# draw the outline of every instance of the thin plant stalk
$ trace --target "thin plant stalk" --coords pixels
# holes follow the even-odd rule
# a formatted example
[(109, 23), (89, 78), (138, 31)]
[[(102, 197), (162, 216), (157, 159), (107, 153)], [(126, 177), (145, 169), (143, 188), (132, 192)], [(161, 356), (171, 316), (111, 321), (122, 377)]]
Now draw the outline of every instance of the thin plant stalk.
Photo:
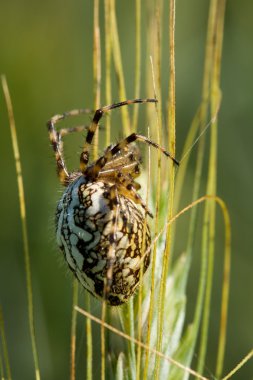
[[(206, 195), (198, 199), (187, 206), (170, 219), (155, 238), (156, 242), (170, 224), (174, 223), (177, 219), (190, 210), (203, 202), (207, 202), (214, 201), (220, 206), (223, 216), (225, 223), (225, 257), (230, 256), (231, 242), (230, 219), (228, 211), (226, 205), (222, 199), (216, 196), (210, 196)], [(199, 374), (195, 371), (183, 365), (177, 361), (167, 356), (156, 350), (151, 348), (147, 345), (137, 339), (133, 338), (94, 316), (88, 312), (76, 306), (76, 310), (91, 320), (95, 321), (96, 323), (103, 324), (105, 328), (124, 338), (124, 339), (128, 341), (133, 340), (134, 344), (139, 345), (144, 349), (149, 351), (157, 356), (164, 359), (168, 361), (172, 364), (195, 376), (196, 378), (203, 379), (207, 380), (207, 378)]]
[[(86, 380), (92, 380), (92, 361), (93, 357), (92, 352), (93, 352), (92, 347), (93, 349), (92, 338), (92, 332), (91, 321), (90, 319), (86, 319), (86, 346), (87, 350), (86, 361), (87, 365), (86, 366)], [(90, 311), (90, 296), (87, 292), (86, 297), (86, 310), (89, 311)]]
[(174, 202), (175, 210), (178, 210), (181, 197), (183, 189), (184, 182), (187, 170), (191, 152), (196, 139), (197, 134), (199, 130), (200, 120), (200, 108), (199, 108), (196, 113), (191, 123), (188, 134), (187, 134), (184, 145), (180, 161), (180, 169), (177, 175), (176, 182), (175, 198)]
[[(169, 145), (169, 150), (175, 158), (175, 0), (170, 0), (169, 15), (169, 37), (170, 59), (170, 71), (169, 94), (168, 123)], [(161, 351), (162, 347), (163, 328), (164, 318), (164, 308), (166, 285), (166, 281), (169, 264), (171, 237), (171, 226), (169, 225), (166, 232), (166, 243), (162, 266), (161, 285), (159, 290), (158, 311), (158, 323), (157, 327), (158, 335), (157, 343), (156, 347), (157, 351)], [(174, 164), (170, 163), (169, 177), (170, 189), (168, 203), (168, 211), (167, 216), (168, 220), (172, 217), (173, 211), (174, 189), (174, 181), (175, 171)], [(155, 371), (155, 379), (159, 379), (160, 363), (160, 358), (156, 356)]]
[[(206, 205), (205, 220), (209, 222), (209, 232), (208, 263), (207, 280), (205, 301), (200, 344), (200, 352), (198, 369), (202, 372), (203, 370), (206, 354), (209, 326), (211, 297), (213, 277), (214, 263), (215, 239), (215, 225), (216, 205), (213, 201), (210, 205)], [(210, 100), (211, 104), (211, 113), (213, 113), (217, 107), (220, 96), (219, 85), (221, 62), (222, 38), (224, 33), (219, 33), (219, 29), (222, 24), (222, 32), (223, 30), (225, 5), (224, 1), (218, 2), (214, 0), (213, 5), (214, 9), (213, 16), (214, 18), (213, 23), (215, 27), (215, 43), (213, 49), (213, 67), (211, 79), (211, 96)], [(208, 179), (207, 190), (207, 194), (214, 195), (216, 194), (217, 172), (217, 120), (211, 125), (211, 133), (210, 150)], [(219, 367), (222, 367), (221, 362)]]
[[(141, 0), (135, 0), (135, 17), (136, 35), (135, 42), (136, 40), (135, 53), (136, 58), (135, 63), (135, 98), (139, 98), (140, 96), (141, 65)], [(142, 306), (143, 296), (142, 287), (140, 287), (138, 297), (138, 326), (137, 328), (138, 340), (141, 340), (142, 334)], [(141, 347), (137, 347), (136, 373), (136, 380), (140, 380), (141, 366)], [(137, 131), (137, 125), (138, 113), (139, 107), (134, 107), (133, 114), (133, 121), (132, 123), (133, 127), (133, 131)], [(146, 215), (144, 224), (143, 233), (142, 255), (144, 254), (147, 229), (147, 215)], [(146, 204), (148, 204), (148, 200), (150, 185), (150, 148), (149, 151), (149, 165), (147, 186), (146, 199)], [(140, 283), (142, 283), (143, 277), (143, 263), (142, 261), (140, 271)]]
[[(159, 99), (159, 101), (156, 105), (156, 132), (157, 143), (161, 146), (161, 137), (162, 115), (162, 105), (161, 82), (161, 49), (160, 16), (159, 7), (157, 4), (156, 11), (156, 35), (155, 33), (156, 40), (154, 44), (155, 68), (154, 67), (152, 57), (151, 58), (151, 64), (153, 84), (154, 97)], [(154, 310), (155, 282), (156, 261), (157, 251), (157, 245), (155, 244), (153, 248), (151, 265), (152, 271), (151, 275), (150, 298), (150, 304), (149, 309), (147, 331), (146, 340), (146, 344), (149, 345), (151, 337), (151, 328)], [(155, 236), (158, 232), (159, 224), (159, 211), (160, 207), (161, 187), (161, 153), (162, 152), (158, 151), (157, 161), (156, 182), (156, 194), (155, 211), (154, 232)], [(150, 352), (146, 351), (143, 379), (147, 379), (148, 374), (149, 358), (149, 353)], [(157, 90), (156, 87), (156, 82), (157, 84)]]
[[(139, 99), (140, 95), (141, 72), (141, 0), (135, 0), (135, 21), (136, 31), (135, 44), (136, 42), (135, 51), (135, 84), (134, 97)], [(133, 121), (132, 123), (133, 127), (133, 131), (136, 131), (137, 127), (137, 123), (138, 117), (139, 107), (134, 107), (133, 114)]]
[(221, 313), (220, 322), (220, 329), (218, 345), (217, 361), (216, 370), (216, 377), (220, 379), (223, 369), (224, 359), (226, 340), (227, 328), (228, 306), (230, 283), (231, 252), (231, 229), (230, 220), (226, 214), (225, 219), (225, 229), (229, 236), (225, 243), (226, 244), (224, 258), (223, 282), (222, 293)]
[[(94, 0), (93, 21), (93, 69), (94, 91), (94, 109), (97, 109), (101, 107), (101, 52), (100, 31), (99, 8), (100, 3), (99, 0)], [(92, 340), (92, 327), (90, 321), (86, 320), (87, 346), (87, 358), (86, 379), (91, 380), (92, 378), (92, 357), (93, 359), (92, 349), (93, 345)], [(94, 137), (93, 155), (93, 159), (96, 159), (98, 156), (98, 147), (99, 143), (98, 136), (97, 132)], [(90, 297), (88, 294), (86, 297), (86, 306), (87, 310), (90, 310)], [(104, 337), (104, 332), (102, 327), (101, 329), (101, 345), (103, 345)], [(103, 360), (101, 354), (101, 369), (103, 366)]]
[[(95, 110), (101, 107), (100, 101), (101, 97), (101, 47), (100, 37), (99, 14), (99, 0), (94, 0), (94, 18), (93, 41), (93, 69), (94, 91), (94, 100)], [(94, 142), (93, 159), (97, 159), (98, 155), (98, 138), (99, 134), (97, 132), (94, 137)]]
[[(201, 138), (198, 142), (197, 162), (196, 167), (192, 200), (194, 201), (199, 195), (201, 176), (203, 165), (205, 140), (203, 134), (206, 129), (216, 120), (218, 108), (212, 114), (211, 122), (207, 124), (207, 116), (210, 93), (210, 74), (213, 63), (213, 46), (215, 23), (215, 9), (213, 4), (210, 5), (207, 34), (205, 59), (204, 68), (202, 92), (202, 102), (200, 107), (195, 116), (185, 145), (189, 144), (192, 150), (193, 140), (197, 132), (198, 125), (200, 128), (200, 132)], [(197, 340), (203, 305), (204, 295), (204, 291), (206, 284), (207, 262), (207, 244), (208, 236), (205, 223), (204, 223), (202, 245), (202, 254), (200, 278), (193, 325), (194, 337), (191, 347), (191, 354), (187, 357), (191, 358), (193, 354)], [(191, 213), (189, 230), (187, 247), (188, 269), (192, 251), (192, 247), (196, 226), (197, 209), (193, 209)], [(183, 155), (184, 165), (181, 166), (178, 177), (177, 176), (178, 184), (176, 195), (176, 207), (178, 207), (179, 198), (183, 187), (183, 183), (190, 151), (188, 149)], [(187, 161), (185, 162), (185, 157)]]
[[(101, 380), (105, 380), (105, 355), (106, 357), (105, 350), (105, 328), (103, 322), (101, 325)], [(105, 321), (106, 317), (106, 311), (107, 307), (106, 302), (105, 300), (102, 300), (102, 305), (101, 320), (104, 321)]]
[(136, 360), (135, 345), (133, 341), (135, 337), (135, 326), (134, 303), (133, 298), (130, 298), (130, 299), (126, 306), (126, 310), (127, 312), (125, 313), (124, 307), (120, 308), (117, 309), (122, 328), (125, 333), (132, 338), (128, 342), (128, 348), (127, 352), (129, 365), (130, 374), (130, 378), (135, 378), (136, 374)]
[[(223, 213), (223, 216), (224, 220), (230, 219), (228, 209), (224, 201), (219, 197), (218, 196), (204, 195), (191, 203), (180, 211), (175, 214), (165, 225), (159, 232), (153, 240), (149, 249), (144, 253), (147, 254), (150, 252), (154, 245), (159, 239), (166, 230), (170, 224), (174, 223), (177, 219), (197, 205), (205, 201), (210, 200), (216, 201), (219, 205)], [(231, 241), (228, 245), (228, 241), (231, 236), (231, 231), (229, 231), (225, 230), (225, 248), (228, 249), (231, 245)], [(230, 227), (231, 223), (224, 223), (226, 228), (226, 226)], [(226, 213), (226, 217), (225, 219), (225, 215)]]
[(22, 227), (22, 233), (24, 252), (25, 269), (26, 279), (26, 283), (28, 303), (28, 314), (30, 333), (32, 348), (33, 357), (35, 369), (35, 376), (36, 380), (40, 380), (39, 362), (35, 334), (33, 300), (31, 270), (28, 237), (26, 211), (23, 180), (21, 163), (15, 123), (13, 109), (9, 91), (7, 83), (5, 76), (1, 76), (2, 86), (7, 107), (9, 118), (10, 127), (13, 151), (15, 162), (18, 186), (19, 199), (20, 209), (20, 215)]
[(71, 380), (75, 380), (76, 368), (75, 362), (76, 348), (76, 331), (77, 317), (77, 313), (75, 307), (78, 303), (78, 283), (77, 279), (73, 279), (73, 287), (72, 304), (72, 308), (71, 329), (71, 341), (70, 348), (71, 346), (70, 355), (70, 378)]
[[(9, 358), (8, 352), (6, 339), (5, 334), (4, 321), (2, 309), (1, 304), (0, 307), (0, 334), (3, 352), (3, 356), (6, 370), (7, 380), (11, 380), (11, 372)], [(3, 363), (1, 360), (0, 366), (2, 379), (4, 379), (4, 370)], [(0, 357), (1, 359), (1, 355)]]
[(2, 357), (0, 352), (0, 374), (1, 380), (5, 380), (4, 370), (3, 366), (3, 362)]
[[(140, 287), (138, 297), (138, 340), (141, 341), (142, 335), (142, 313), (143, 293), (142, 289), (144, 288)], [(146, 200), (146, 204), (148, 204), (150, 189), (151, 167), (150, 147), (149, 145), (148, 152), (148, 176), (147, 181)], [(141, 368), (141, 348), (139, 345), (137, 348), (137, 357), (136, 376), (136, 380), (140, 380)], [(141, 257), (144, 257), (145, 253), (145, 245), (147, 230), (147, 215), (146, 213), (145, 218), (143, 230), (143, 236), (142, 238), (143, 240), (141, 252)], [(143, 277), (143, 265), (144, 261), (143, 259), (141, 263), (140, 274), (140, 282), (142, 285)], [(148, 138), (150, 138), (150, 135), (148, 131)]]
[[(111, 54), (112, 48), (111, 44), (112, 40), (111, 31), (111, 9), (110, 11), (111, 4), (111, 0), (104, 0), (105, 20), (105, 88), (106, 104), (111, 104)], [(101, 325), (101, 379), (105, 379), (105, 332), (104, 327), (105, 326)], [(110, 144), (111, 127), (110, 123), (110, 119), (108, 116), (105, 121), (106, 125), (106, 145), (109, 146)], [(102, 306), (102, 312), (101, 317), (104, 322), (106, 313), (106, 303), (103, 299)]]
[(138, 341), (137, 339), (133, 338), (112, 326), (91, 314), (77, 306), (76, 305), (76, 310), (81, 314), (93, 321), (99, 324), (104, 324), (104, 327), (110, 331), (123, 338), (128, 341), (132, 340), (133, 341), (135, 345), (140, 345), (143, 349), (148, 350), (153, 354), (175, 365), (180, 369), (193, 375), (198, 379), (204, 380), (208, 380), (207, 378), (199, 374), (195, 371), (183, 365), (177, 361), (165, 355), (161, 352), (156, 351), (156, 350), (151, 348), (142, 342)]
[[(110, 0), (104, 0), (105, 25), (105, 94), (106, 104), (109, 104), (108, 105), (112, 103), (111, 96), (111, 66), (112, 46), (112, 36), (111, 32), (110, 13), (110, 8), (111, 4)], [(106, 146), (109, 146), (111, 142), (111, 130), (110, 119), (108, 116), (105, 121), (106, 131)]]
[[(124, 100), (127, 99), (126, 92), (124, 76), (120, 47), (120, 43), (119, 38), (116, 17), (115, 4), (115, 0), (111, 0), (111, 4), (110, 8), (111, 12), (111, 32), (113, 36), (112, 43), (112, 48), (114, 61), (114, 65), (117, 78), (118, 79), (119, 95), (120, 100)], [(124, 133), (127, 137), (131, 132), (129, 112), (127, 107), (122, 107), (121, 109), (122, 121)]]
[[(196, 304), (193, 327), (194, 332), (193, 333), (194, 336), (188, 358), (191, 359), (193, 354), (195, 345), (197, 341), (197, 334), (198, 334), (201, 315), (203, 302), (204, 292), (206, 277), (206, 239), (203, 239), (201, 250), (202, 254), (200, 276), (198, 288), (198, 294)], [(199, 194), (201, 179), (201, 175), (203, 167), (204, 150), (205, 144), (205, 139), (203, 138), (200, 142), (198, 147), (197, 156), (197, 160), (194, 178), (194, 183), (192, 195), (192, 201), (194, 201), (198, 198)], [(196, 228), (197, 212), (197, 208), (193, 208), (191, 211), (187, 244), (187, 262), (185, 268), (189, 271), (192, 252), (192, 250)], [(202, 107), (206, 107), (202, 104), (200, 111), (200, 120), (207, 113)], [(194, 130), (194, 121), (192, 127)], [(197, 125), (197, 119), (195, 125)]]
[[(203, 79), (202, 92), (202, 101), (200, 106), (196, 113), (191, 125), (188, 135), (187, 135), (180, 163), (180, 170), (177, 176), (176, 190), (175, 195), (175, 207), (176, 211), (178, 208), (188, 163), (193, 146), (198, 143), (197, 161), (194, 182), (194, 186), (192, 199), (193, 201), (198, 198), (199, 194), (201, 174), (202, 172), (204, 155), (205, 139), (204, 133), (216, 119), (218, 111), (218, 107), (211, 116), (211, 121), (207, 124), (207, 118), (210, 88), (209, 84), (210, 82), (210, 71), (212, 66), (213, 36), (214, 23), (213, 22), (213, 12), (211, 6), (209, 14), (209, 18), (207, 32), (206, 48)], [(196, 225), (196, 210), (193, 208), (190, 223), (187, 248), (187, 252), (191, 252), (192, 242), (194, 237), (194, 233)], [(200, 133), (196, 140), (196, 135), (200, 127)]]
[[(98, 109), (100, 107), (101, 95), (101, 54), (100, 31), (100, 27), (99, 10), (100, 0), (94, 0), (94, 27), (93, 34), (94, 32), (93, 65), (94, 92), (94, 99), (95, 109)], [(105, 332), (104, 327), (105, 326), (101, 325), (101, 380), (105, 380)], [(93, 159), (98, 159), (98, 143), (99, 145), (98, 136), (98, 130), (95, 135), (94, 146)], [(105, 320), (106, 312), (106, 303), (104, 300), (102, 303), (102, 309), (101, 316), (102, 320)]]
[[(131, 299), (128, 304), (127, 307), (128, 312), (129, 330), (130, 335), (133, 339), (135, 336), (135, 326), (134, 303), (133, 299)], [(130, 341), (129, 344), (130, 345), (129, 354), (130, 358), (129, 363), (131, 364), (131, 368), (132, 378), (134, 378), (136, 373), (136, 365), (137, 367), (136, 360), (135, 345), (133, 341)]]
[[(226, 340), (227, 327), (228, 305), (230, 280), (230, 255), (225, 256), (224, 269), (224, 273), (222, 295), (221, 317), (220, 326), (220, 332), (219, 336), (218, 349), (216, 371), (216, 377), (219, 378), (221, 377), (223, 369), (224, 359)], [(221, 60), (223, 41), (224, 24), (225, 12), (226, 0), (224, 0), (219, 3), (219, 7), (217, 27), (217, 46), (214, 59), (215, 63), (213, 77), (214, 75), (214, 84), (213, 95), (211, 105), (211, 111), (213, 111), (219, 102), (220, 94), (219, 86), (220, 82), (221, 64)]]
[(253, 350), (252, 350), (235, 366), (236, 367), (232, 369), (226, 376), (221, 379), (223, 380), (227, 380), (231, 378), (232, 378), (233, 375), (244, 365), (251, 359), (253, 358)]

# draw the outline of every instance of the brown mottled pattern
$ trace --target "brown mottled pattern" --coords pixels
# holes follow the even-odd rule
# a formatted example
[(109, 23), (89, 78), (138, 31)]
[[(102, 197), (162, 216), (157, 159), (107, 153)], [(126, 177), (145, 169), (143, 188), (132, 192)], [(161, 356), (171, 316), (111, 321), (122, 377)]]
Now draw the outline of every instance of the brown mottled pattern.
[[(111, 184), (101, 182), (85, 183), (84, 177), (80, 176), (65, 192), (58, 206), (56, 216), (56, 223), (58, 242), (70, 267), (84, 287), (94, 295), (103, 298), (104, 292), (104, 282), (108, 267), (107, 257), (110, 246), (108, 237), (112, 229), (114, 213), (109, 206), (109, 197)], [(123, 195), (119, 194), (120, 210), (117, 221), (113, 267), (113, 274), (109, 292), (106, 296), (107, 302), (112, 305), (118, 305), (127, 301), (134, 292), (139, 283), (141, 254), (150, 246), (150, 234), (149, 229), (147, 225), (144, 248), (142, 246), (143, 240), (144, 218), (143, 214), (136, 204)], [(150, 258), (147, 254), (143, 261), (143, 273), (148, 267)], [(74, 233), (77, 239), (72, 239)], [(82, 258), (80, 267), (80, 259), (78, 255)], [(84, 239), (81, 234), (86, 234)], [(89, 278), (89, 283), (85, 280)]]

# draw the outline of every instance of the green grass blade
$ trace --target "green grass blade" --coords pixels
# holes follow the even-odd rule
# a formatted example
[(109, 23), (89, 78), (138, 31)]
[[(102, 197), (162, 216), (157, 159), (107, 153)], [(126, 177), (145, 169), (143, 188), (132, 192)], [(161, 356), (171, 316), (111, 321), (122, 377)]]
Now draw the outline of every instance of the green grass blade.
[[(215, 226), (216, 206), (215, 202), (206, 205), (206, 221), (209, 220), (208, 233), (209, 237), (208, 250), (208, 266), (206, 292), (201, 336), (200, 347), (199, 363), (198, 367), (200, 373), (203, 370), (206, 354), (208, 339), (210, 312), (210, 308), (212, 288), (214, 264), (215, 240)], [(221, 59), (222, 41), (223, 33), (219, 33), (219, 28), (223, 27), (224, 21), (225, 1), (211, 1), (212, 16), (213, 18), (212, 23), (214, 27), (214, 42), (212, 60), (213, 63), (212, 68), (210, 86), (211, 84), (211, 96), (210, 100), (211, 104), (211, 113), (215, 112), (218, 106), (220, 99), (219, 83), (221, 64)], [(208, 179), (207, 190), (207, 195), (216, 195), (217, 171), (217, 120), (211, 125), (211, 133), (210, 150)]]
[[(6, 370), (7, 377), (6, 378), (7, 380), (11, 380), (11, 370), (10, 365), (8, 352), (6, 339), (5, 334), (4, 322), (2, 308), (0, 304), (0, 329), (1, 345), (3, 350), (3, 354), (4, 362)], [(0, 363), (1, 376), (2, 380), (4, 377), (4, 369), (2, 359)], [(1, 355), (0, 358), (1, 360)]]
[(117, 309), (118, 314), (121, 324), (121, 326), (124, 332), (131, 337), (131, 340), (127, 342), (128, 344), (128, 348), (126, 353), (125, 356), (127, 355), (127, 359), (129, 364), (129, 368), (130, 378), (134, 378), (136, 374), (136, 354), (134, 341), (133, 341), (135, 337), (135, 323), (134, 302), (132, 298), (131, 298), (128, 303), (124, 307), (120, 308)]
[(71, 380), (75, 380), (76, 376), (76, 365), (75, 361), (76, 347), (76, 333), (77, 317), (77, 313), (75, 307), (78, 303), (78, 281), (74, 278), (73, 285), (72, 306), (71, 330), (71, 334), (70, 357), (70, 378)]
[[(90, 319), (86, 319), (86, 347), (87, 351), (86, 360), (86, 379), (88, 380), (92, 380), (92, 367), (93, 353), (93, 349), (92, 330), (91, 321)], [(86, 309), (89, 313), (90, 311), (90, 296), (87, 292), (86, 297)]]
[[(169, 25), (170, 37), (169, 41), (170, 55), (170, 71), (169, 94), (168, 124), (169, 146), (170, 153), (175, 157), (175, 0), (170, 0), (169, 19)], [(158, 335), (157, 345), (156, 347), (157, 351), (161, 351), (162, 345), (164, 314), (164, 310), (166, 287), (166, 280), (168, 272), (171, 246), (171, 226), (169, 225), (166, 232), (166, 243), (162, 267), (161, 284), (159, 294), (158, 309), (159, 307), (158, 316), (158, 323), (157, 327)], [(171, 161), (170, 165), (169, 176), (170, 192), (169, 192), (167, 220), (171, 218), (173, 213), (174, 185), (175, 167)], [(159, 357), (156, 358), (155, 379), (159, 379), (160, 363), (160, 359)]]
[(217, 362), (216, 369), (216, 377), (219, 378), (221, 377), (223, 369), (224, 359), (226, 340), (227, 329), (228, 309), (229, 294), (230, 284), (230, 277), (231, 255), (231, 224), (229, 214), (226, 206), (224, 202), (220, 204), (222, 209), (224, 219), (225, 231), (225, 239), (224, 258), (223, 281), (222, 296), (221, 307), (220, 330), (218, 346)]
[(160, 357), (160, 358), (165, 360), (178, 367), (180, 371), (184, 371), (195, 376), (197, 379), (208, 380), (206, 377), (202, 376), (195, 371), (185, 366), (173, 359), (154, 349), (150, 348), (145, 344), (144, 343), (137, 340), (138, 339), (133, 339), (128, 335), (124, 333), (112, 326), (107, 323), (102, 321), (102, 320), (97, 318), (93, 315), (84, 310), (79, 307), (76, 307), (76, 310), (81, 314), (95, 322), (99, 324), (104, 324), (104, 327), (114, 333), (126, 340), (130, 341), (131, 339), (136, 345), (140, 345), (143, 349), (148, 350), (153, 354)]
[[(94, 108), (97, 109), (101, 107), (101, 64), (101, 48), (100, 35), (99, 12), (99, 0), (94, 0), (94, 12), (93, 16), (94, 20), (93, 37), (93, 69), (94, 91)], [(96, 159), (98, 158), (98, 147), (99, 141), (98, 139), (99, 133), (97, 132), (94, 137), (93, 146), (94, 144), (93, 151), (93, 158)]]
[(33, 302), (32, 285), (31, 270), (28, 237), (26, 211), (23, 180), (21, 164), (18, 144), (17, 135), (12, 104), (10, 95), (7, 83), (5, 76), (1, 76), (2, 86), (7, 107), (9, 118), (10, 127), (13, 150), (15, 162), (18, 186), (19, 199), (20, 209), (20, 215), (22, 227), (22, 234), (24, 250), (25, 271), (26, 275), (26, 282), (28, 302), (28, 313), (30, 333), (32, 347), (33, 357), (35, 369), (35, 376), (36, 380), (40, 380), (39, 362), (35, 334)]
[[(112, 103), (111, 90), (111, 68), (112, 48), (112, 42), (111, 44), (112, 38), (111, 30), (110, 15), (110, 0), (104, 0), (105, 25), (105, 92), (106, 104), (109, 104), (108, 105)], [(108, 116), (105, 121), (106, 131), (106, 146), (109, 146), (111, 142), (111, 130), (110, 119)]]
[[(112, 43), (113, 56), (114, 60), (114, 65), (119, 86), (119, 100), (123, 100), (127, 99), (126, 93), (124, 76), (122, 60), (121, 56), (120, 43), (118, 32), (116, 15), (115, 4), (115, 0), (111, 0), (111, 7), (110, 5), (111, 13), (111, 31), (113, 36)], [(124, 133), (127, 137), (131, 132), (129, 112), (127, 107), (122, 107), (121, 109), (123, 129), (124, 129)]]
[[(136, 98), (140, 98), (140, 94), (141, 74), (141, 0), (135, 0), (135, 19), (136, 31), (135, 44), (136, 42), (135, 51), (135, 84), (134, 97)], [(132, 130), (136, 131), (137, 127), (137, 123), (138, 117), (139, 107), (134, 107), (133, 113)]]

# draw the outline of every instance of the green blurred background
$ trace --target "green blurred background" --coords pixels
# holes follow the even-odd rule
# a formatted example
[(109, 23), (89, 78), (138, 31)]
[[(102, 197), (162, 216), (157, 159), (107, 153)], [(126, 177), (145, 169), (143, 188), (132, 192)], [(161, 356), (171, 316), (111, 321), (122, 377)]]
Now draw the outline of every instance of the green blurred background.
[[(61, 264), (54, 240), (54, 210), (61, 189), (55, 174), (55, 164), (49, 144), (45, 123), (50, 116), (77, 107), (93, 107), (92, 50), (93, 28), (93, 2), (88, 0), (60, 1), (2, 0), (0, 4), (0, 72), (6, 74), (12, 98), (20, 147), (25, 189), (31, 259), (37, 338), (42, 378), (49, 380), (69, 378), (69, 347), (72, 281)], [(223, 97), (219, 119), (218, 194), (227, 202), (232, 220), (232, 267), (227, 350), (225, 361), (225, 371), (230, 370), (253, 347), (253, 241), (252, 224), (253, 204), (252, 200), (253, 188), (252, 166), (253, 162), (253, 71), (253, 2), (244, 0), (240, 2), (227, 1), (221, 85)], [(34, 375), (31, 347), (29, 335), (23, 254), (16, 176), (6, 109), (2, 91), (0, 91), (0, 169), (1, 175), (0, 198), (0, 303), (3, 309), (13, 379), (32, 379)], [(179, 159), (188, 128), (200, 101), (208, 7), (208, 1), (194, 0), (178, 0), (176, 13), (177, 155)], [(135, 59), (134, 54), (134, 1), (117, 2), (117, 13), (127, 87), (127, 97), (132, 99), (134, 92)], [(213, 369), (217, 343), (217, 332), (219, 311), (222, 252), (221, 247), (216, 254), (217, 277), (213, 298), (211, 333), (206, 374), (210, 376)], [(194, 284), (198, 275), (198, 251), (191, 274), (189, 289), (189, 319), (195, 300)], [(253, 379), (253, 360), (236, 375), (236, 379)], [(67, 158), (74, 152), (73, 156), (77, 163), (82, 140), (78, 139), (67, 149)], [(143, 31), (142, 36), (145, 42), (147, 26), (147, 13), (144, 5), (142, 16)], [(142, 61), (142, 73), (148, 64), (150, 52), (143, 50)], [(222, 243), (224, 234), (222, 223), (218, 223), (217, 237)], [(189, 171), (189, 188), (185, 187), (185, 193), (190, 192), (193, 170), (193, 166)], [(153, 96), (146, 93), (143, 74), (141, 93), (142, 97)], [(118, 101), (117, 91), (113, 90), (113, 101)], [(104, 45), (104, 32), (102, 27), (101, 44)], [(177, 233), (184, 234), (183, 226)], [(103, 20), (103, 2), (100, 15)], [(104, 79), (101, 86), (104, 95)], [(167, 86), (164, 82), (164, 92)]]

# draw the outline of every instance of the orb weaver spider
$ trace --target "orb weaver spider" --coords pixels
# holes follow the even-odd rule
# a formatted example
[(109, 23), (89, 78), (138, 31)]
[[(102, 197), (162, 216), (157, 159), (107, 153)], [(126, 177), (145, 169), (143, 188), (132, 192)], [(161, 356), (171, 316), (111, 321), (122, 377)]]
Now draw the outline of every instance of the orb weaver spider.
[(56, 213), (56, 240), (69, 266), (79, 281), (92, 295), (105, 300), (110, 305), (118, 305), (127, 302), (139, 284), (140, 270), (142, 264), (144, 274), (150, 263), (150, 253), (145, 255), (142, 261), (142, 254), (151, 246), (150, 230), (145, 215), (153, 216), (138, 193), (140, 186), (134, 179), (140, 174), (140, 154), (133, 142), (139, 141), (154, 147), (173, 160), (175, 164), (179, 165), (178, 161), (163, 148), (145, 136), (133, 133), (115, 144), (108, 146), (105, 150), (103, 155), (89, 165), (89, 152), (98, 124), (104, 113), (119, 107), (136, 103), (156, 103), (157, 99), (133, 99), (106, 106), (96, 110), (87, 132), (86, 141), (80, 156), (80, 170), (68, 173), (63, 156), (63, 146), (62, 137), (69, 133), (83, 131), (84, 127), (79, 127), (56, 130), (55, 125), (66, 117), (79, 115), (91, 111), (85, 110), (74, 110), (52, 117), (47, 124), (50, 139), (55, 155), (58, 176), (61, 182), (66, 188), (57, 206)]

